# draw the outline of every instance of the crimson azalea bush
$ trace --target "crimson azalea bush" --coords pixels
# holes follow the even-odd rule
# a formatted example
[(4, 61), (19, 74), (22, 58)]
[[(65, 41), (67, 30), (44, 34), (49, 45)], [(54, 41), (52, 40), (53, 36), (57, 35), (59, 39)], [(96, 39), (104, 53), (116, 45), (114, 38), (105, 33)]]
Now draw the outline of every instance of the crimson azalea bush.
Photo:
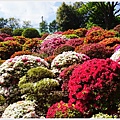
[(76, 38), (72, 39), (68, 39), (70, 40), (66, 41), (66, 44), (70, 45), (74, 47), (81, 45), (84, 43), (84, 38)]
[(59, 102), (58, 102), (54, 104), (49, 108), (47, 113), (46, 118), (80, 118), (81, 116), (80, 112), (79, 111), (75, 109), (74, 105), (70, 106), (69, 105), (68, 103), (63, 103), (65, 102), (61, 101)]
[(99, 59), (95, 58), (95, 59), (85, 61), (82, 65), (78, 65), (73, 71), (68, 84), (69, 96), (69, 104), (75, 104), (75, 108), (80, 111), (83, 115), (85, 117), (89, 117), (97, 111), (105, 112), (109, 114), (114, 111), (117, 110), (117, 105), (120, 99), (120, 94), (118, 94), (120, 91), (120, 69), (120, 65), (116, 62), (113, 61), (108, 58), (106, 60), (104, 59)]
[(4, 41), (4, 40), (0, 35), (0, 42)]
[(109, 58), (112, 54), (110, 50), (109, 52), (108, 48), (107, 50), (104, 44), (92, 43), (88, 43), (90, 44), (84, 44), (76, 47), (75, 50), (76, 52), (85, 54), (91, 58), (91, 59), (94, 58)]
[(6, 37), (4, 40), (4, 41), (13, 40), (15, 39), (12, 37)]

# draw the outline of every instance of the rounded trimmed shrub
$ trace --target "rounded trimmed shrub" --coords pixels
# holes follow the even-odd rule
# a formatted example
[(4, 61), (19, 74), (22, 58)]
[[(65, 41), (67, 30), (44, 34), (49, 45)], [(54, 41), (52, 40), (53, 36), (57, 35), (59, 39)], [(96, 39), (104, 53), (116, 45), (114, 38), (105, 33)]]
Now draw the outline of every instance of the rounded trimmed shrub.
[(81, 115), (79, 111), (75, 109), (74, 105), (70, 106), (69, 107), (68, 103), (63, 103), (65, 102), (61, 101), (59, 102), (58, 102), (54, 104), (49, 108), (47, 113), (46, 118), (80, 118), (81, 116)]
[(22, 28), (20, 28), (18, 29), (13, 30), (13, 36), (21, 36), (23, 31), (25, 30)]
[(112, 112), (117, 110), (117, 104), (119, 103), (120, 99), (120, 94), (118, 94), (120, 91), (120, 69), (120, 65), (112, 60), (108, 58), (106, 60), (104, 59), (99, 59), (95, 58), (95, 59), (85, 61), (83, 64), (77, 66), (73, 71), (68, 84), (69, 96), (69, 104), (75, 104), (75, 108), (80, 111), (83, 115), (85, 117), (89, 117), (98, 111), (105, 112), (109, 114)]
[(1, 33), (4, 33), (9, 35), (12, 36), (12, 32), (13, 32), (12, 28), (6, 27), (4, 28), (2, 28), (0, 29)]
[(39, 37), (39, 31), (38, 33), (37, 29), (33, 28), (27, 28), (22, 32), (22, 36), (26, 37), (27, 38), (34, 38)]

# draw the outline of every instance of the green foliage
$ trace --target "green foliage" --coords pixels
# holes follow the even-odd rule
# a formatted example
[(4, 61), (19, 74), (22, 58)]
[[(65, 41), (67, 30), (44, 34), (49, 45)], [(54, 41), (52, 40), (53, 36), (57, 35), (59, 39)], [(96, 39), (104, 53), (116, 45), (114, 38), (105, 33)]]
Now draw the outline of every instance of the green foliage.
[(59, 27), (61, 31), (64, 31), (70, 29), (76, 29), (80, 27), (81, 21), (81, 19), (82, 21), (81, 16), (76, 9), (76, 8), (73, 7), (73, 6), (65, 4), (65, 2), (61, 3), (63, 4), (58, 8), (56, 15), (56, 22), (57, 22)]
[(18, 29), (13, 30), (13, 36), (21, 36), (23, 31), (25, 30), (21, 28), (20, 28)]
[(116, 118), (114, 115), (114, 117), (111, 115), (106, 114), (102, 113), (98, 113), (98, 114), (93, 115), (92, 118)]
[(70, 39), (74, 38), (78, 38), (80, 37), (75, 34), (68, 34), (70, 35), (66, 35), (65, 34), (66, 38)]
[(27, 38), (34, 38), (39, 37), (39, 32), (34, 28), (27, 28), (22, 32), (22, 36), (26, 37)]
[(4, 104), (6, 100), (5, 99), (1, 94), (0, 96), (0, 106)]
[(47, 22), (43, 20), (44, 21), (40, 22), (39, 27), (40, 25), (40, 31), (41, 33), (45, 32), (43, 33), (47, 32), (48, 32), (48, 23)]

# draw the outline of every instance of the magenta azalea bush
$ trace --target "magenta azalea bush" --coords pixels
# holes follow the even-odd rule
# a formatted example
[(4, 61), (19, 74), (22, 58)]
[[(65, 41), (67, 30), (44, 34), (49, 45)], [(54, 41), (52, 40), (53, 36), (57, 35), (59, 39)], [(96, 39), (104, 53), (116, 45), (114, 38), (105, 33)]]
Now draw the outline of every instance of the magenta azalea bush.
[(71, 104), (75, 104), (75, 108), (80, 111), (83, 115), (85, 117), (89, 117), (97, 111), (105, 112), (105, 111), (110, 114), (112, 112), (116, 110), (117, 110), (117, 105), (120, 99), (120, 94), (118, 94), (120, 91), (120, 65), (112, 60), (108, 58), (106, 60), (104, 59), (100, 59), (94, 58), (94, 59), (86, 61), (81, 65), (78, 65), (73, 71), (68, 84), (69, 96), (69, 103)]

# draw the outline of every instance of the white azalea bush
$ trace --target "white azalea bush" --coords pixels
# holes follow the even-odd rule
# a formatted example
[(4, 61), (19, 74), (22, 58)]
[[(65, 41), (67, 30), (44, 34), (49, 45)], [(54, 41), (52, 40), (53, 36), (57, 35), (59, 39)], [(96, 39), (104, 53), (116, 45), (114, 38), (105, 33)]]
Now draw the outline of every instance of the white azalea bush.
[(119, 49), (117, 50), (116, 50), (112, 56), (109, 58), (112, 59), (114, 61), (118, 62), (120, 65), (120, 49)]
[(25, 75), (27, 71), (31, 68), (38, 67), (38, 66), (49, 67), (49, 64), (43, 59), (42, 59), (39, 57), (34, 56), (30, 55), (20, 55), (22, 56), (17, 56), (13, 58), (6, 60), (0, 67), (0, 94), (4, 96), (6, 98), (6, 102), (9, 104), (15, 102), (15, 101), (20, 99), (21, 98), (19, 88), (18, 90), (18, 85), (17, 85), (19, 81), (20, 78)]
[(26, 100), (28, 101), (24, 100), (26, 101), (22, 100), (24, 101), (19, 101), (15, 103), (11, 104), (7, 107), (2, 115), (2, 118), (38, 118), (38, 116), (35, 111), (35, 107), (38, 106), (33, 102), (35, 101), (30, 101)]
[(66, 51), (68, 52), (63, 52), (63, 53), (56, 56), (53, 60), (51, 64), (51, 68), (54, 73), (57, 74), (58, 74), (63, 70), (71, 65), (72, 65), (76, 63), (77, 64), (82, 63), (87, 60), (90, 59), (87, 55), (80, 53), (78, 53), (74, 51)]

